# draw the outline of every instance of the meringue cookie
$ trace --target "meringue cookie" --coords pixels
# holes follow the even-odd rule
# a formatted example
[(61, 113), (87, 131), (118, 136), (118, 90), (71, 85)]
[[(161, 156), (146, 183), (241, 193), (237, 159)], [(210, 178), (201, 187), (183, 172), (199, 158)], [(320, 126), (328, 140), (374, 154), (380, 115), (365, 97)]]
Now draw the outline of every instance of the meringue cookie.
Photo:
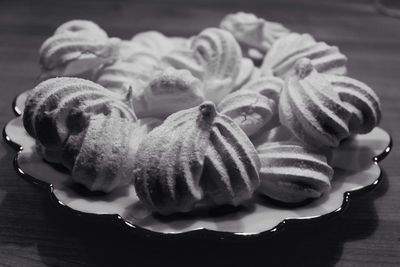
[(239, 72), (237, 78), (236, 78), (231, 91), (236, 91), (242, 88), (244, 84), (245, 84), (251, 80), (254, 76), (254, 72), (256, 68), (254, 65), (253, 61), (248, 58), (242, 58)]
[[(93, 159), (89, 165), (93, 167), (92, 163), (104, 161), (104, 158), (99, 158), (100, 154), (95, 154), (99, 151), (105, 152), (101, 149), (109, 149), (113, 146), (115, 146), (114, 154), (124, 156), (124, 158), (117, 159), (125, 162), (130, 166), (133, 164), (138, 147), (143, 138), (153, 129), (162, 123), (160, 119), (152, 118), (140, 119), (134, 122), (125, 118), (121, 118), (117, 113), (113, 112), (107, 115), (99, 114), (94, 115), (89, 119), (88, 126), (84, 131), (77, 132), (70, 134), (64, 143), (62, 154), (61, 164), (69, 170), (77, 172), (88, 171), (85, 167), (80, 166), (83, 162), (77, 162), (77, 157), (79, 156), (78, 160), (84, 161), (88, 161), (90, 157)], [(95, 149), (96, 138), (104, 138), (106, 143), (103, 148)], [(92, 187), (94, 185), (88, 185), (88, 189), (93, 190), (108, 191), (113, 189), (106, 190)], [(131, 167), (121, 171), (128, 172), (132, 177), (132, 170)], [(109, 139), (120, 138), (122, 141), (112, 140)], [(104, 127), (104, 130), (100, 131), (100, 126)], [(82, 177), (86, 180), (91, 179), (88, 177)], [(89, 176), (90, 172), (84, 175)], [(105, 161), (103, 165), (108, 165)]]
[(298, 203), (310, 198), (318, 198), (330, 189), (330, 181), (333, 176), (333, 169), (327, 164), (327, 160), (324, 155), (306, 148), (301, 143), (291, 142), (273, 142), (266, 143), (257, 148), (261, 162), (260, 178), (261, 182), (260, 186), (258, 190), (269, 197), (279, 201), (290, 203)]
[(174, 42), (171, 41), (168, 37), (161, 33), (156, 31), (148, 31), (144, 32), (141, 32), (135, 35), (131, 40), (131, 42), (138, 44), (147, 49), (151, 51), (151, 53), (155, 55), (159, 59), (160, 59), (165, 55), (166, 55), (174, 49)]
[(193, 76), (201, 80), (203, 79), (204, 75), (204, 68), (201, 63), (196, 57), (194, 51), (190, 49), (177, 49), (172, 51), (161, 59), (162, 63), (167, 66), (172, 67), (176, 69), (185, 69), (191, 72)]
[(332, 74), (341, 75), (346, 74), (346, 63), (347, 59), (345, 55), (342, 54), (336, 46), (330, 46), (323, 42), (317, 42), (311, 35), (307, 34), (291, 33), (277, 40), (273, 45), (265, 57), (261, 67), (262, 72), (268, 75), (271, 71), (276, 76), (283, 78), (285, 78), (293, 74), (296, 61), (303, 57), (311, 59), (312, 64), (318, 72)]
[(98, 39), (107, 39), (108, 37), (107, 33), (95, 23), (91, 21), (85, 20), (73, 20), (66, 22), (61, 25), (56, 29), (54, 33), (55, 35), (60, 34), (62, 34), (68, 32), (73, 33), (88, 34), (92, 36), (97, 36)]
[[(61, 156), (55, 152), (62, 150), (63, 143), (71, 133), (77, 133), (83, 131), (87, 126), (89, 117), (95, 114), (107, 114), (114, 110), (118, 113), (121, 118), (125, 118), (130, 121), (135, 121), (136, 117), (132, 109), (117, 98), (119, 97), (101, 86), (90, 81), (77, 78), (54, 78), (45, 81), (36, 86), (30, 93), (26, 101), (23, 117), (23, 124), (28, 133), (36, 139), (43, 147), (44, 155), (56, 155)], [(59, 158), (51, 158), (51, 156), (45, 158), (52, 162), (60, 162)]]
[(132, 99), (133, 106), (136, 114), (140, 117), (154, 117), (163, 118), (177, 111), (198, 105), (204, 101), (203, 86), (200, 80), (192, 76), (190, 72), (186, 70), (177, 70), (173, 68), (168, 68), (155, 74), (152, 80), (144, 87), (143, 91), (135, 95)]
[(155, 64), (153, 65), (159, 64), (159, 60), (158, 56), (151, 51), (151, 49), (135, 42), (133, 42), (130, 40), (121, 40), (119, 47), (118, 56), (118, 60), (128, 62), (135, 62), (139, 60), (144, 63), (149, 64)]
[(205, 194), (205, 198), (209, 199), (218, 205), (228, 204), (236, 206), (252, 197), (255, 190), (259, 185), (260, 181), (259, 179), (260, 161), (256, 150), (244, 132), (239, 128), (237, 124), (227, 117), (222, 114), (215, 118), (212, 130), (210, 134), (210, 144), (207, 149), (205, 157), (204, 167), (201, 181), (201, 185)]
[(316, 71), (313, 66), (311, 60), (304, 58), (296, 62), (296, 73), (287, 80), (280, 98), (279, 107), (279, 116), (281, 123), (290, 129), (294, 135), (303, 142), (312, 146), (321, 148), (332, 147), (337, 147), (341, 140), (349, 136), (350, 134), (348, 126), (352, 113), (339, 97), (338, 93), (333, 88), (329, 81), (321, 74)]
[(203, 198), (203, 191), (200, 185), (200, 179), (203, 167), (205, 154), (213, 121), (216, 115), (216, 110), (212, 108), (212, 104), (207, 103), (200, 106), (186, 110), (179, 111), (173, 114), (166, 119), (163, 124), (156, 128), (147, 135), (139, 146), (134, 168), (134, 185), (139, 199), (151, 209), (166, 214), (178, 211), (185, 212), (191, 210), (196, 202)]
[[(259, 133), (252, 136), (251, 137), (251, 141), (256, 148), (266, 143), (273, 142), (278, 142), (295, 141), (300, 142), (287, 127), (281, 125), (280, 126), (279, 121), (274, 124), (271, 122), (272, 125), (269, 127), (265, 127), (258, 132)], [(274, 121), (275, 118), (270, 119)]]
[(121, 118), (113, 113), (108, 116), (101, 114), (92, 116), (89, 121), (87, 129), (81, 141), (81, 146), (75, 158), (74, 164), (72, 168), (71, 177), (73, 181), (83, 185), (92, 191), (98, 191), (109, 192), (120, 186), (128, 185), (131, 181), (132, 177), (132, 163), (126, 159), (131, 159), (129, 145), (130, 139), (136, 138), (130, 135), (135, 125), (128, 120)]
[(198, 60), (204, 66), (205, 72), (204, 78), (205, 86), (204, 90), (206, 98), (216, 103), (217, 103), (226, 95), (231, 92), (235, 81), (239, 73), (241, 65), (242, 54), (239, 46), (232, 34), (224, 30), (216, 28), (207, 28), (194, 38), (192, 42), (192, 47)]
[(245, 52), (249, 49), (256, 49), (265, 54), (276, 40), (288, 34), (290, 31), (281, 24), (280, 23), (270, 22), (256, 16), (254, 14), (242, 12), (238, 12), (233, 14), (229, 14), (223, 18), (220, 24), (221, 28), (231, 32), (236, 39), (240, 44)]
[(114, 92), (122, 95), (126, 95), (130, 87), (134, 88), (142, 86), (150, 81), (152, 76), (152, 72), (155, 70), (155, 66), (151, 65), (147, 65), (141, 62), (136, 62), (116, 61), (115, 63), (102, 67), (104, 68), (99, 69), (94, 80), (97, 83)]
[(325, 78), (330, 82), (342, 101), (348, 104), (350, 109), (352, 110), (353, 115), (349, 123), (349, 128), (352, 133), (357, 134), (357, 133), (364, 134), (370, 132), (373, 128), (379, 124), (381, 117), (381, 107), (379, 98), (371, 88), (365, 84), (357, 80), (348, 77), (331, 75), (326, 75)]
[(246, 90), (240, 90), (226, 96), (218, 105), (218, 109), (222, 114), (226, 115), (239, 125), (242, 130), (249, 136), (255, 134), (269, 122), (277, 109), (276, 102), (258, 93)]
[(279, 101), (280, 94), (282, 90), (284, 83), (282, 79), (275, 77), (258, 77), (260, 78), (256, 78), (252, 79), (242, 87), (242, 90), (246, 90), (258, 93), (278, 103)]
[(139, 199), (151, 209), (164, 214), (176, 212), (186, 212), (192, 209), (198, 202), (204, 198), (210, 199), (217, 203), (237, 204), (246, 199), (250, 198), (259, 182), (258, 177), (259, 161), (256, 151), (244, 133), (228, 117), (218, 114), (214, 104), (210, 102), (205, 102), (199, 106), (190, 109), (178, 111), (167, 118), (163, 123), (148, 134), (139, 146), (136, 157), (134, 172), (135, 179), (134, 183)]
[(191, 44), (193, 37), (188, 37), (190, 38), (174, 36), (173, 37), (169, 37), (169, 39), (172, 44), (175, 50), (176, 49), (190, 49), (191, 45)]
[(39, 51), (40, 61), (43, 70), (42, 79), (58, 76), (73, 76), (90, 78), (93, 73), (99, 66), (115, 61), (118, 56), (120, 41), (118, 38), (108, 38), (104, 31), (95, 26), (87, 26), (87, 22), (80, 25), (77, 21), (69, 23), (63, 24), (56, 30), (54, 35), (47, 39), (42, 45)]

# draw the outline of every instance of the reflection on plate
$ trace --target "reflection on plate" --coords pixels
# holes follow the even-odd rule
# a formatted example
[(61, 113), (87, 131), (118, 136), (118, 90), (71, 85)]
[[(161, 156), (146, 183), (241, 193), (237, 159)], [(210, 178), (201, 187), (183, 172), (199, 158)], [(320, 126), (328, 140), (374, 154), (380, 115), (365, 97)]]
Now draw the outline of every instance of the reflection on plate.
[[(332, 190), (321, 198), (304, 205), (290, 208), (277, 205), (265, 198), (256, 197), (254, 202), (237, 208), (222, 207), (213, 209), (200, 209), (188, 214), (164, 217), (155, 215), (147, 211), (138, 200), (133, 186), (115, 191), (106, 195), (93, 194), (78, 186), (71, 183), (67, 173), (48, 164), (36, 153), (34, 139), (27, 134), (23, 127), (21, 115), (10, 121), (5, 127), (3, 133), (6, 140), (20, 148), (15, 161), (18, 172), (29, 179), (37, 183), (45, 184), (60, 205), (81, 213), (95, 215), (105, 215), (109, 219), (124, 223), (130, 228), (148, 235), (159, 236), (209, 236), (223, 238), (247, 237), (271, 233), (280, 229), (288, 220), (317, 218), (343, 210), (348, 201), (351, 193), (372, 187), (378, 184), (381, 172), (377, 162), (383, 159), (389, 152), (391, 148), (391, 138), (387, 132), (377, 126), (370, 134), (360, 135), (345, 141), (333, 152), (333, 162), (335, 173), (332, 183)], [(26, 92), (16, 97), (14, 109), (17, 113), (22, 114)]]

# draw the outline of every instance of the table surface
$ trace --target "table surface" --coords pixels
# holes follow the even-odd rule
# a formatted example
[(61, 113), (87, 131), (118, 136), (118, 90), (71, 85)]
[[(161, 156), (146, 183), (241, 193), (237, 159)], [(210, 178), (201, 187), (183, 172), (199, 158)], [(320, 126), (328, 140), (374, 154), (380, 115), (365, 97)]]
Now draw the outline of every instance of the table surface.
[(271, 21), (279, 21), (294, 31), (311, 33), (318, 39), (338, 46), (349, 58), (348, 67), (350, 75), (370, 85), (381, 98), (384, 114), (381, 126), (391, 134), (394, 142), (394, 148), (390, 155), (382, 162), (383, 180), (373, 191), (353, 198), (345, 212), (328, 220), (296, 224), (273, 236), (246, 242), (219, 242), (194, 240), (148, 240), (106, 221), (99, 221), (69, 213), (56, 207), (45, 190), (30, 183), (18, 176), (13, 167), (14, 150), (2, 140), (0, 152), (0, 266), (126, 266), (133, 265), (210, 266), (231, 265), (253, 266), (259, 263), (272, 266), (400, 266), (400, 154), (396, 143), (400, 141), (400, 87), (400, 19), (388, 17), (378, 13), (371, 1), (311, 1), (301, 0), (267, 1), (263, 0), (231, 1), (192, 0), (144, 1), (66, 1), (55, 4), (55, 1), (2, 1), (0, 3), (0, 118), (2, 126), (13, 117), (11, 103), (15, 95), (34, 86), (39, 73), (38, 48), (57, 26), (68, 20), (79, 18), (93, 20), (113, 36), (128, 38), (137, 32), (153, 29), (168, 34), (188, 36), (198, 32), (205, 27), (216, 26), (225, 14), (241, 10), (252, 12)]

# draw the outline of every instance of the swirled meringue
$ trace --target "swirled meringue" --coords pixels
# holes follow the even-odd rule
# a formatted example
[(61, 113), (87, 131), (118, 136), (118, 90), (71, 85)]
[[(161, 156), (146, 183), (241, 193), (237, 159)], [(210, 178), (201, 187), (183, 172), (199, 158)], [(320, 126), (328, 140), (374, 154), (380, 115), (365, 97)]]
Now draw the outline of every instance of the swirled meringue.
[(278, 105), (280, 93), (283, 86), (283, 82), (280, 78), (272, 77), (258, 77), (251, 80), (240, 88), (241, 89), (226, 96), (218, 105), (220, 112), (232, 118), (252, 140), (253, 144), (257, 144), (258, 140), (265, 140), (265, 137), (270, 130), (280, 124), (278, 116)]
[(290, 31), (281, 24), (280, 23), (270, 22), (256, 16), (254, 14), (242, 12), (238, 12), (233, 14), (229, 14), (223, 18), (220, 24), (221, 28), (231, 32), (236, 39), (240, 44), (245, 53), (249, 49), (256, 49), (265, 54), (276, 40), (288, 34)]
[(177, 49), (172, 51), (168, 54), (164, 56), (161, 60), (166, 66), (172, 67), (176, 69), (184, 69), (189, 71), (195, 77), (202, 80), (204, 76), (204, 68), (203, 66), (196, 57), (194, 51), (191, 49)]
[(327, 160), (324, 155), (306, 148), (301, 143), (291, 142), (273, 142), (265, 143), (257, 148), (261, 162), (260, 178), (261, 182), (260, 186), (258, 190), (269, 197), (283, 202), (294, 203), (300, 202), (310, 198), (317, 198), (330, 189), (330, 181), (333, 176), (333, 169), (327, 164)]
[(352, 133), (357, 133), (364, 134), (370, 132), (373, 128), (379, 124), (381, 117), (381, 107), (379, 98), (371, 88), (365, 84), (357, 80), (348, 77), (331, 75), (326, 75), (325, 77), (331, 84), (334, 89), (338, 94), (340, 98), (343, 102), (348, 104), (348, 106), (352, 111), (353, 115), (349, 123), (349, 128)]
[(119, 61), (130, 62), (135, 62), (139, 60), (147, 64), (159, 64), (159, 60), (158, 56), (153, 53), (149, 48), (137, 43), (130, 40), (121, 40), (119, 47), (118, 55), (118, 59)]
[(161, 33), (156, 31), (147, 31), (145, 32), (141, 32), (135, 35), (131, 40), (131, 42), (138, 44), (147, 49), (154, 55), (156, 55), (158, 59), (160, 59), (165, 55), (166, 55), (174, 49), (174, 42), (171, 41), (168, 37)]
[(328, 45), (324, 42), (317, 42), (311, 35), (307, 34), (291, 33), (277, 40), (273, 45), (265, 57), (261, 67), (262, 72), (267, 74), (271, 72), (276, 76), (283, 78), (287, 77), (293, 74), (296, 61), (303, 57), (311, 59), (312, 64), (318, 72), (340, 75), (347, 74), (346, 65), (347, 60), (346, 56), (341, 53), (337, 47)]
[(226, 116), (218, 114), (214, 104), (210, 102), (205, 102), (199, 106), (185, 110), (178, 111), (167, 118), (162, 125), (156, 128), (147, 135), (139, 146), (136, 157), (134, 172), (135, 178), (134, 182), (137, 194), (141, 201), (151, 209), (164, 214), (176, 212), (186, 212), (192, 209), (196, 203), (205, 198), (210, 199), (218, 204), (227, 203), (236, 205), (244, 200), (250, 198), (259, 181), (258, 177), (259, 161), (256, 151), (244, 133)]
[(87, 26), (88, 22), (82, 23), (76, 22), (72, 23), (71, 22), (62, 25), (56, 30), (54, 35), (47, 39), (42, 45), (39, 51), (40, 61), (43, 71), (42, 78), (49, 78), (57, 76), (65, 76), (90, 77), (99, 66), (115, 61), (118, 56), (120, 41), (118, 38), (108, 38), (104, 31), (90, 23), (88, 24), (93, 26)]
[[(121, 118), (125, 118), (130, 121), (135, 121), (136, 117), (132, 109), (118, 99), (118, 95), (114, 94), (101, 86), (90, 81), (77, 78), (65, 78), (55, 78), (44, 81), (35, 87), (30, 93), (26, 101), (23, 117), (23, 124), (28, 133), (36, 139), (43, 148), (44, 157), (51, 162), (60, 162), (60, 158), (61, 153), (56, 153), (61, 150), (64, 142), (71, 133), (77, 133), (82, 131), (87, 127), (88, 119), (94, 114), (108, 114), (114, 110)], [(58, 157), (51, 157), (55, 155)]]
[(205, 87), (204, 89), (206, 98), (216, 103), (217, 103), (226, 95), (232, 91), (233, 85), (240, 70), (242, 57), (241, 51), (239, 45), (230, 32), (216, 28), (207, 28), (194, 38), (192, 42), (192, 47), (198, 60), (204, 67), (205, 72), (204, 77)]
[(155, 65), (143, 63), (139, 61), (133, 62), (119, 61), (114, 62), (116, 63), (105, 66), (97, 71), (94, 81), (99, 84), (112, 91), (119, 94), (126, 95), (130, 87), (143, 86), (151, 80), (153, 73), (156, 69)]
[(275, 77), (260, 77), (253, 79), (244, 85), (241, 90), (245, 90), (255, 92), (260, 94), (278, 103), (279, 101), (280, 94), (282, 90), (284, 83), (282, 79)]
[(92, 116), (89, 120), (86, 131), (77, 135), (70, 135), (64, 147), (63, 154), (63, 162), (69, 162), (71, 167), (71, 177), (73, 181), (83, 185), (92, 191), (98, 191), (109, 192), (118, 187), (127, 185), (132, 181), (133, 163), (138, 145), (144, 137), (154, 126), (158, 124), (158, 121), (132, 122), (125, 118), (121, 118), (119, 114), (113, 112), (108, 115), (99, 114)]
[(76, 156), (74, 164), (72, 168), (71, 177), (74, 181), (85, 186), (92, 191), (100, 191), (109, 192), (117, 187), (129, 184), (132, 178), (132, 168), (131, 164), (127, 158), (130, 158), (129, 141), (131, 137), (130, 134), (134, 126), (130, 121), (111, 114), (108, 117), (102, 114), (92, 116), (88, 123), (87, 129), (81, 141), (81, 146)]
[(186, 70), (177, 70), (173, 68), (168, 68), (162, 71), (157, 72), (147, 85), (143, 88), (142, 92), (135, 95), (132, 99), (133, 106), (136, 114), (140, 117), (155, 117), (164, 118), (173, 113), (180, 110), (189, 108), (198, 105), (204, 101), (203, 88), (203, 84), (188, 71)]
[(296, 73), (287, 80), (280, 98), (279, 107), (279, 115), (281, 123), (290, 129), (295, 136), (305, 143), (313, 146), (322, 148), (331, 147), (337, 147), (341, 140), (349, 136), (350, 134), (348, 126), (352, 113), (339, 97), (339, 96), (325, 76), (317, 72), (309, 59), (303, 58), (296, 63)]
[(271, 127), (265, 127), (259, 131), (259, 133), (253, 136), (251, 136), (251, 140), (254, 146), (257, 148), (265, 143), (276, 142), (298, 141), (298, 140), (287, 127), (284, 126), (277, 123)]
[(107, 33), (95, 23), (91, 21), (85, 20), (72, 20), (67, 22), (66, 22), (61, 25), (55, 30), (54, 34), (62, 34), (67, 32), (72, 33), (77, 33), (88, 34), (92, 36), (97, 36), (98, 39), (107, 39), (108, 37)]
[(255, 134), (267, 124), (275, 113), (277, 109), (275, 101), (256, 92), (245, 90), (239, 90), (228, 95), (217, 105), (218, 109), (222, 114), (226, 115), (239, 125), (242, 130), (249, 136)]
[(174, 37), (169, 37), (170, 42), (171, 41), (174, 48), (175, 49), (190, 49), (191, 45), (191, 44), (193, 37), (184, 37), (172, 36)]
[(254, 65), (253, 61), (248, 58), (243, 57), (241, 60), (241, 63), (239, 72), (237, 78), (236, 78), (231, 91), (236, 91), (240, 89), (248, 82), (253, 78), (255, 77), (255, 71), (256, 67)]

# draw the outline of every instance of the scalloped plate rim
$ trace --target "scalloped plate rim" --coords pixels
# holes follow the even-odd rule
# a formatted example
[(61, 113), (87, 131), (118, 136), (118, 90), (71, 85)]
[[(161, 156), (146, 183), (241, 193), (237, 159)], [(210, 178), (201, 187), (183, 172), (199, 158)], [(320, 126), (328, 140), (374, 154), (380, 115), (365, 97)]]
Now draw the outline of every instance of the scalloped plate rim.
[[(19, 167), (18, 158), (23, 148), (18, 144), (13, 142), (7, 134), (6, 129), (7, 125), (13, 120), (11, 119), (3, 126), (3, 139), (13, 148), (18, 150), (13, 161), (13, 166), (16, 171), (21, 177), (30, 182), (43, 188), (47, 188), (51, 200), (60, 208), (74, 214), (87, 217), (91, 219), (104, 220), (113, 220), (120, 225), (130, 230), (135, 230), (132, 232), (140, 232), (142, 236), (150, 237), (159, 239), (182, 238), (182, 239), (191, 238), (208, 239), (213, 236), (220, 240), (227, 240), (246, 239), (246, 240), (268, 236), (283, 231), (288, 224), (296, 221), (300, 221), (313, 220), (311, 221), (322, 220), (337, 215), (343, 214), (350, 202), (351, 198), (360, 193), (374, 189), (382, 180), (382, 170), (378, 163), (384, 159), (391, 151), (393, 144), (393, 139), (388, 132), (389, 140), (389, 144), (380, 154), (376, 155), (371, 159), (373, 163), (378, 165), (379, 169), (379, 174), (372, 184), (353, 190), (344, 192), (342, 204), (336, 209), (325, 214), (295, 218), (287, 218), (283, 220), (274, 227), (265, 231), (248, 233), (242, 232), (233, 232), (213, 230), (202, 227), (182, 232), (163, 232), (153, 231), (133, 224), (126, 220), (120, 214), (98, 214), (76, 210), (68, 206), (58, 199), (54, 193), (54, 189), (53, 185), (27, 174)], [(17, 94), (12, 103), (12, 109), (16, 117), (22, 116), (22, 112), (17, 105), (17, 101), (20, 96), (27, 93), (25, 90), (24, 92)]]

